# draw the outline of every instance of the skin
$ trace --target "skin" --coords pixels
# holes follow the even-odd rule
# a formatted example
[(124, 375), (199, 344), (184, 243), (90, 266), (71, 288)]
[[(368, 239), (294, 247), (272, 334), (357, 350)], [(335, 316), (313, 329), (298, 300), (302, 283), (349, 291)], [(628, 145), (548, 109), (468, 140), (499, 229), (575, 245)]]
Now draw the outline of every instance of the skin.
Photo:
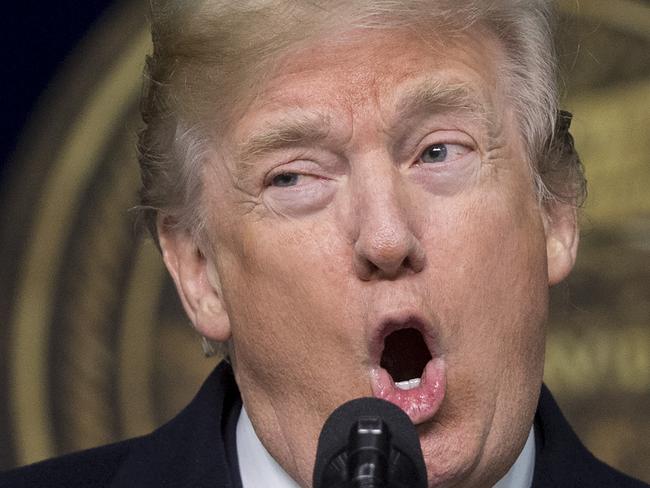
[[(310, 486), (318, 433), (330, 412), (347, 399), (372, 395), (373, 335), (387, 317), (418, 316), (425, 320), (446, 371), (446, 396), (436, 413), (418, 425), (430, 486), (491, 486), (508, 470), (520, 452), (532, 423), (542, 379), (548, 288), (568, 275), (575, 260), (577, 237), (574, 209), (558, 204), (545, 211), (539, 206), (504, 82), (502, 51), (496, 40), (480, 32), (454, 43), (416, 38), (410, 32), (369, 30), (341, 33), (311, 43), (281, 58), (247, 103), (238, 107), (228, 132), (205, 166), (203, 201), (207, 218), (205, 239), (194, 239), (187, 231), (172, 230), (162, 215), (159, 224), (164, 260), (175, 281), (187, 313), (201, 334), (216, 341), (230, 341), (236, 379), (256, 432), (269, 452), (301, 486)], [(466, 108), (412, 107), (405, 113), (399, 112), (423, 81), (439, 86), (465, 86), (485, 113), (481, 116)], [(287, 139), (286, 147), (248, 147), (271, 127), (298, 121), (323, 133)], [(446, 144), (447, 159), (432, 159), (425, 150), (433, 144)]]

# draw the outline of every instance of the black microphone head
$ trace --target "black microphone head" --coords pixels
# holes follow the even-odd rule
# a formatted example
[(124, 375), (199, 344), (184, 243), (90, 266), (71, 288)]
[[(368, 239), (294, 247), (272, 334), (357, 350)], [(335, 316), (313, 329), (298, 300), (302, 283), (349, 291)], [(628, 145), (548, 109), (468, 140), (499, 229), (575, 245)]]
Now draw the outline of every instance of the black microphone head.
[(366, 417), (380, 417), (388, 428), (392, 450), (390, 464), (391, 475), (400, 483), (389, 486), (402, 486), (416, 488), (427, 486), (426, 470), (419, 440), (415, 427), (407, 415), (397, 406), (384, 400), (369, 397), (356, 399), (345, 403), (337, 408), (326, 421), (319, 437), (313, 480), (313, 488), (329, 488), (335, 486), (331, 481), (333, 469), (337, 469), (336, 464), (343, 470), (345, 453), (347, 448), (351, 430), (360, 419)]

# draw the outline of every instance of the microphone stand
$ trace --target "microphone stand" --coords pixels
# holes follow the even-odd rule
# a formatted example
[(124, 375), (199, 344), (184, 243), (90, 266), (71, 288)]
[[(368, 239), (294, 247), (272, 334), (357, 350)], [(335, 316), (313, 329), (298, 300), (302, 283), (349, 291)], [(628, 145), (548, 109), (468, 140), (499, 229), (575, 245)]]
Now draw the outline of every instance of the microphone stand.
[(349, 475), (348, 488), (392, 488), (389, 484), (389, 463), (391, 448), (390, 440), (391, 436), (389, 430), (380, 417), (361, 417), (351, 429), (348, 445), (347, 471)]
[(424, 461), (416, 429), (406, 414), (398, 407), (386, 401), (374, 398), (359, 398), (345, 403), (336, 409), (325, 422), (320, 434), (314, 469), (313, 488), (426, 488), (427, 479)]

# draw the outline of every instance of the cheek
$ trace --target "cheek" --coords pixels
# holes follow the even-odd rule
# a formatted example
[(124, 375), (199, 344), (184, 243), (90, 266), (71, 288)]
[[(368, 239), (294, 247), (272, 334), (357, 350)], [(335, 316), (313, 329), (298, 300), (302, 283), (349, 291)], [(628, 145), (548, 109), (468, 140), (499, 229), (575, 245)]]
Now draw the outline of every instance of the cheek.
[[(256, 288), (266, 288), (269, 293), (278, 294), (280, 288), (294, 290), (289, 295), (311, 288), (313, 284), (330, 279), (340, 278), (340, 271), (349, 257), (349, 252), (340, 236), (340, 232), (327, 216), (322, 215), (310, 221), (289, 219), (289, 218), (243, 221), (233, 226), (220, 252), (223, 273), (232, 277), (231, 285), (239, 285)], [(337, 270), (337, 277), (333, 276)]]
[(493, 194), (449, 212), (438, 221), (437, 234), (428, 235), (430, 261), (428, 280), (431, 284), (433, 306), (443, 329), (444, 354), (447, 364), (447, 393), (439, 418), (439, 424), (433, 424), (421, 433), (423, 447), (435, 461), (429, 467), (430, 473), (445, 472), (445, 462), (449, 463), (449, 469), (471, 469), (470, 459), (480, 458), (482, 451), (488, 458), (487, 463), (496, 462), (501, 448), (514, 444), (512, 436), (527, 430), (541, 379), (543, 363), (544, 326), (546, 318), (547, 298), (544, 234), (536, 209), (525, 201), (512, 201), (508, 196)]
[[(241, 233), (234, 247), (243, 251), (235, 253), (229, 251), (221, 253), (221, 272), (225, 275), (224, 298), (232, 327), (232, 340), (237, 381), (248, 402), (268, 401), (276, 408), (294, 411), (303, 421), (310, 416), (318, 418), (312, 422), (314, 430), (325, 421), (324, 412), (329, 412), (348, 399), (348, 390), (370, 395), (371, 391), (360, 367), (364, 356), (357, 330), (349, 325), (362, 323), (361, 308), (351, 301), (356, 296), (349, 271), (351, 259), (345, 245), (325, 223), (303, 228), (295, 222), (276, 222), (271, 228), (258, 228)], [(341, 377), (345, 379), (346, 388), (340, 388)]]
[[(484, 381), (489, 371), (507, 374), (521, 372), (529, 366), (538, 370), (541, 360), (548, 296), (544, 233), (535, 205), (524, 201), (513, 202), (508, 196), (497, 195), (490, 201), (480, 201), (449, 217), (442, 226), (451, 237), (431, 237), (441, 243), (442, 252), (428, 252), (435, 261), (431, 267), (439, 291), (441, 321), (447, 324), (445, 330), (447, 343), (450, 353), (450, 369), (469, 376), (469, 369), (478, 382)], [(534, 354), (535, 361), (522, 360), (529, 354)], [(497, 381), (495, 376), (488, 381)]]
[[(349, 284), (343, 271), (351, 260), (337, 233), (324, 222), (312, 225), (300, 224), (296, 221), (282, 220), (270, 224), (263, 221), (242, 223), (233, 228), (230, 239), (218, 252), (218, 267), (224, 286), (224, 300), (232, 323), (234, 343), (239, 338), (254, 361), (271, 362), (270, 354), (259, 355), (260, 348), (270, 351), (296, 351), (292, 356), (296, 361), (313, 350), (315, 341), (327, 341), (330, 347), (342, 339), (331, 327), (329, 336), (325, 334), (323, 325), (338, 321), (345, 323), (348, 319), (343, 315), (354, 313), (353, 308), (345, 306), (344, 300), (353, 294), (347, 291)], [(281, 361), (292, 360), (284, 357)]]

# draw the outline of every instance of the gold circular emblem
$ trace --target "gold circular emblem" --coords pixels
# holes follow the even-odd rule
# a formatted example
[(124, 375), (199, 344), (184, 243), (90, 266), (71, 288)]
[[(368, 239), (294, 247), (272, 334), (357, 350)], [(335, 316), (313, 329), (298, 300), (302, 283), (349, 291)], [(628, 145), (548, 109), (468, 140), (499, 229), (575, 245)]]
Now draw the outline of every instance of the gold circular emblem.
[[(139, 179), (135, 151), (136, 134), (140, 125), (138, 109), (143, 62), (151, 47), (144, 2), (122, 2), (116, 4), (68, 61), (36, 113), (13, 162), (9, 190), (4, 197), (1, 227), (0, 382), (5, 394), (0, 402), (0, 454), (18, 465), (152, 431), (186, 404), (217, 361), (202, 358), (200, 343), (186, 319), (154, 244), (137, 235), (130, 209), (136, 204)], [(610, 463), (650, 481), (650, 312), (650, 165), (648, 160), (650, 80), (650, 17), (639, 1), (625, 0), (614, 2), (595, 0), (577, 10), (573, 1), (559, 1), (565, 26), (560, 52), (568, 85), (567, 107), (575, 112), (574, 135), (586, 165), (592, 196), (583, 219), (583, 243), (577, 268), (569, 282), (554, 292), (545, 378), (587, 446)]]

